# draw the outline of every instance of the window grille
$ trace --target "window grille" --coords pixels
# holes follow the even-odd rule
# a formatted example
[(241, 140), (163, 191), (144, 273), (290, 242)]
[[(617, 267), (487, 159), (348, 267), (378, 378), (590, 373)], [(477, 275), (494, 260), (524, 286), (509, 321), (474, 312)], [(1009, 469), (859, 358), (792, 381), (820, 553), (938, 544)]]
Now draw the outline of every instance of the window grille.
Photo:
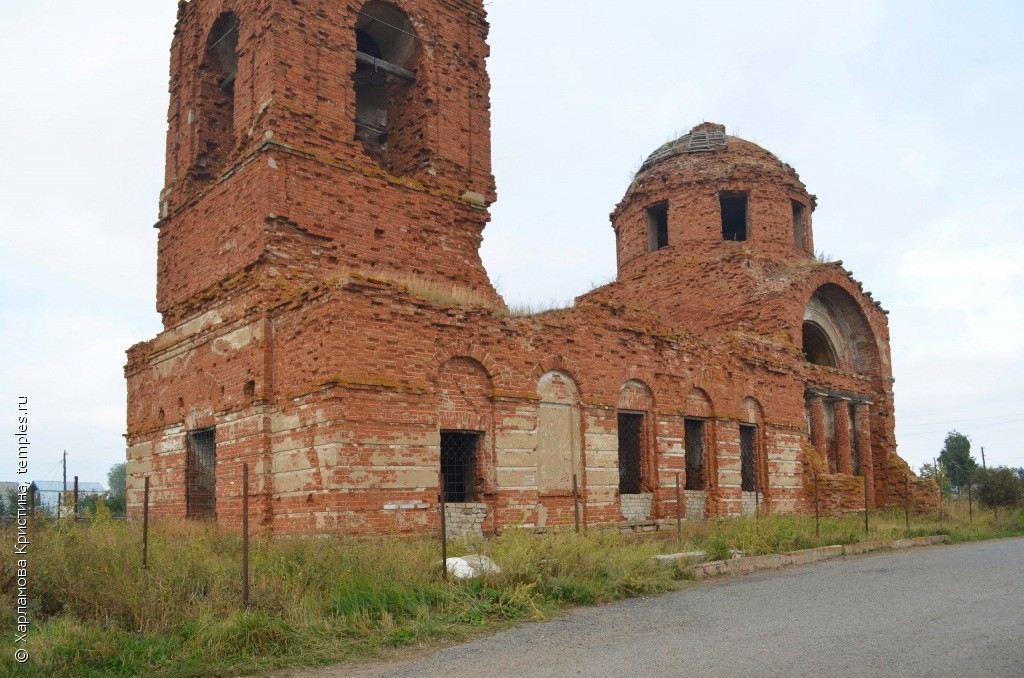
[(640, 494), (642, 490), (642, 475), (643, 429), (644, 415), (639, 413), (629, 413), (619, 412), (618, 417), (618, 448), (619, 470), (619, 486), (620, 494)]
[(704, 490), (704, 420), (688, 419), (685, 422), (686, 490)]
[(216, 453), (215, 428), (188, 432), (186, 442), (186, 517), (198, 519), (216, 519)]
[(440, 462), (444, 488), (445, 502), (450, 503), (469, 503), (476, 500), (476, 460), (481, 436), (479, 432), (447, 431), (441, 433)]
[(742, 491), (747, 492), (753, 492), (757, 491), (756, 464), (755, 458), (756, 444), (756, 434), (757, 430), (755, 426), (741, 425), (739, 430), (740, 434), (741, 466), (741, 475)]

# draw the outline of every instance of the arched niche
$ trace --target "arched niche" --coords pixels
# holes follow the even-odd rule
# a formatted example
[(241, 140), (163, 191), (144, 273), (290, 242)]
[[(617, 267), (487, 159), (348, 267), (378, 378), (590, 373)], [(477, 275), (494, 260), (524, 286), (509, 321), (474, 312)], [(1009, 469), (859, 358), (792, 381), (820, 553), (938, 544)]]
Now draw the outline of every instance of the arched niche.
[(542, 375), (538, 383), (537, 392), (540, 399), (537, 428), (537, 480), (538, 490), (541, 495), (571, 490), (573, 474), (579, 475), (581, 466), (579, 391), (574, 379), (565, 371), (553, 370)]
[(741, 483), (741, 491), (748, 494), (743, 497), (743, 513), (755, 513), (758, 509), (759, 497), (754, 497), (753, 493), (764, 493), (767, 482), (767, 476), (764, 472), (767, 459), (764, 447), (764, 409), (756, 398), (746, 397), (741, 406), (739, 430)]
[[(713, 404), (708, 394), (702, 388), (694, 388), (687, 394), (684, 409), (685, 416), (684, 445), (685, 451), (686, 489), (694, 491), (707, 489), (709, 478), (708, 460), (711, 439), (708, 419), (712, 418), (714, 411)], [(691, 514), (689, 505), (686, 514)]]
[[(654, 447), (653, 422), (654, 398), (649, 386), (637, 380), (630, 380), (621, 386), (617, 402), (617, 433), (619, 484), (620, 495), (637, 495), (650, 492), (653, 487), (654, 468), (652, 451)], [(644, 507), (633, 507), (645, 515), (625, 515), (627, 508), (623, 508), (625, 518), (636, 520), (649, 518), (651, 508), (649, 498)]]
[(487, 488), (488, 469), (492, 468), (490, 451), (491, 447), (492, 401), (493, 387), (491, 378), (484, 366), (473, 358), (459, 356), (451, 359), (440, 367), (437, 380), (438, 420), (440, 438), (439, 469), (444, 485), (446, 501), (450, 503), (471, 503), (479, 500)]
[(802, 340), (805, 357), (812, 363), (862, 374), (877, 370), (880, 362), (877, 342), (869, 322), (859, 304), (848, 292), (838, 285), (827, 284), (818, 288), (810, 298), (804, 312)]
[(230, 155), (237, 143), (234, 121), (236, 79), (239, 65), (238, 50), (241, 23), (235, 13), (229, 11), (220, 15), (211, 26), (205, 44), (205, 48), (199, 70), (197, 101), (195, 114), (196, 128), (198, 136), (196, 154), (191, 171), (192, 177), (200, 182), (216, 178), (226, 168)]
[(416, 94), (424, 86), (416, 72), (418, 40), (414, 26), (406, 14), (393, 5), (373, 0), (360, 9), (356, 22), (356, 61), (354, 74), (356, 139), (362, 143), (364, 151), (392, 174), (406, 174), (416, 170), (417, 164), (427, 161), (427, 152), (422, 146), (424, 112), (418, 102), (421, 97)]

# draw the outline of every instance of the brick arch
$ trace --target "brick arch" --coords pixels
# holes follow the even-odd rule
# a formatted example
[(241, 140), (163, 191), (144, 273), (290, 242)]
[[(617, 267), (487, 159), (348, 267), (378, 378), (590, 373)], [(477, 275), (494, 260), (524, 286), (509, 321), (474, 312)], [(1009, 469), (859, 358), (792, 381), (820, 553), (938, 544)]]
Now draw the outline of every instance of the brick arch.
[(759, 400), (751, 396), (747, 396), (743, 401), (740, 408), (740, 419), (742, 423), (754, 424), (759, 426), (763, 425), (766, 419), (764, 409)]
[(713, 402), (706, 390), (700, 387), (694, 387), (688, 393), (685, 400), (684, 411), (687, 416), (706, 418), (713, 418), (715, 411)]
[(877, 335), (862, 307), (854, 296), (845, 288), (832, 282), (827, 282), (815, 288), (807, 300), (802, 320), (825, 334), (836, 354), (840, 368), (859, 373), (877, 372), (881, 364)]
[(429, 368), (436, 386), (437, 377), (445, 364), (457, 358), (467, 358), (476, 361), (488, 376), (492, 389), (501, 389), (508, 388), (507, 370), (489, 354), (478, 347), (467, 342), (463, 342), (445, 348), (438, 351), (431, 360)]
[(646, 382), (635, 379), (629, 379), (620, 388), (618, 396), (617, 405), (618, 409), (632, 410), (653, 413), (655, 405), (655, 400), (653, 392)]
[[(888, 373), (890, 366), (887, 344), (888, 340), (888, 332), (885, 312), (877, 302), (867, 296), (858, 282), (844, 269), (838, 265), (830, 265), (816, 271), (803, 282), (798, 292), (793, 295), (801, 300), (801, 311), (805, 310), (817, 292), (830, 285), (848, 297), (849, 309), (862, 317), (869, 328), (873, 343), (871, 353), (878, 357), (878, 365), (884, 373)], [(794, 337), (796, 346), (801, 346), (799, 322)]]
[(437, 399), (439, 429), (482, 431), (486, 433), (491, 429), (493, 384), (490, 374), (481, 362), (469, 356), (455, 356), (442, 364), (437, 373), (437, 386), (435, 392)]
[(536, 363), (530, 373), (529, 381), (536, 385), (546, 373), (556, 371), (566, 373), (573, 381), (576, 387), (579, 399), (582, 401), (585, 395), (591, 395), (587, 379), (583, 375), (583, 371), (576, 362), (561, 355), (547, 357), (540, 362)]

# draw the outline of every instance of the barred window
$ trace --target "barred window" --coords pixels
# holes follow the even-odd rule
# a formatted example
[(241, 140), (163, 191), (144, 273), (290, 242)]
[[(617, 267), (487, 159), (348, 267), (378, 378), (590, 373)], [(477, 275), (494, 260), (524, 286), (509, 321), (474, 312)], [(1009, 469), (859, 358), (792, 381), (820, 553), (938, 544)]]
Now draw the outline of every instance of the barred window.
[(741, 475), (742, 491), (747, 492), (757, 491), (756, 459), (756, 439), (757, 427), (750, 425), (741, 425), (739, 430), (740, 436), (741, 462)]
[(186, 517), (197, 519), (216, 519), (216, 452), (215, 429), (210, 428), (188, 432), (186, 442)]
[(704, 421), (697, 419), (685, 419), (686, 490), (704, 490), (704, 479)]
[(441, 473), (444, 484), (445, 501), (449, 503), (468, 503), (476, 500), (476, 473), (478, 449), (482, 434), (478, 432), (456, 431), (441, 431), (440, 457)]

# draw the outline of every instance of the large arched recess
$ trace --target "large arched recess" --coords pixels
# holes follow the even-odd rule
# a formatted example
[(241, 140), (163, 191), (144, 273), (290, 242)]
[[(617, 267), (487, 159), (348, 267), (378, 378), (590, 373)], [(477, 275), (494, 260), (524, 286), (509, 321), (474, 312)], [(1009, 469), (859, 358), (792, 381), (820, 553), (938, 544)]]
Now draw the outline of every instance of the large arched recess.
[(880, 367), (880, 355), (876, 336), (861, 307), (849, 292), (836, 284), (828, 283), (817, 288), (811, 296), (805, 308), (803, 320), (802, 346), (805, 356), (810, 362), (859, 374), (876, 374)]

